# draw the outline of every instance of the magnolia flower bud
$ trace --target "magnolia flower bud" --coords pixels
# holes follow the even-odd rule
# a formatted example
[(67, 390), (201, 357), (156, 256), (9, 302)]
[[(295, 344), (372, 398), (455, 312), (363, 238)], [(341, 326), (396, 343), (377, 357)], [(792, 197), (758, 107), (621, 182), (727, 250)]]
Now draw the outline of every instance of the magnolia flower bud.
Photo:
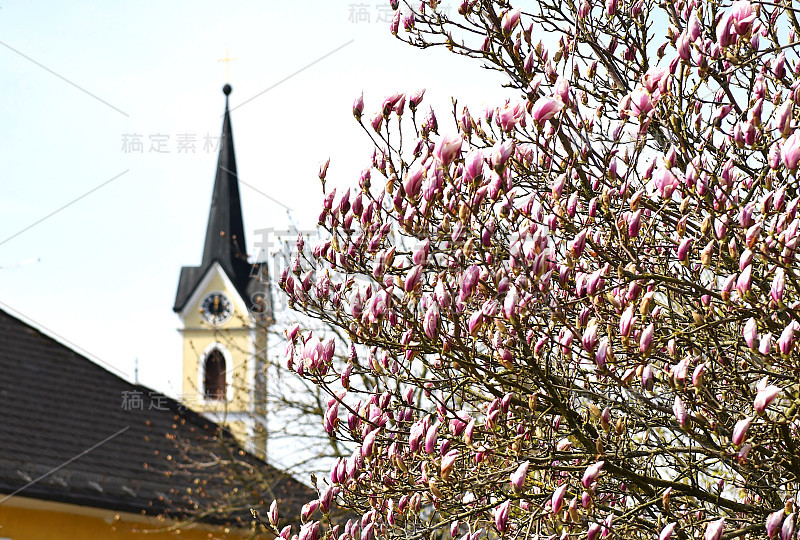
[(676, 395), (675, 400), (673, 406), (673, 411), (676, 419), (678, 423), (682, 428), (686, 428), (688, 426), (689, 418), (688, 413), (684, 404), (680, 397)]
[(736, 446), (741, 446), (744, 442), (746, 440), (747, 432), (752, 422), (753, 417), (747, 417), (738, 421), (734, 427), (732, 438), (732, 443)]
[(559, 513), (563, 505), (564, 498), (566, 493), (567, 484), (563, 484), (556, 489), (553, 493), (551, 497), (551, 510), (554, 515)]
[(496, 507), (494, 510), (495, 525), (498, 530), (502, 533), (506, 531), (508, 526), (508, 521), (510, 509), (511, 500), (507, 500), (507, 501)]
[(546, 121), (551, 119), (563, 109), (564, 103), (561, 99), (554, 97), (545, 97), (547, 96), (538, 98), (531, 111), (531, 115), (536, 123), (540, 126)]
[(704, 540), (719, 540), (721, 539), (725, 524), (725, 518), (719, 518), (721, 519), (708, 523), (704, 535)]
[(517, 490), (521, 490), (525, 482), (530, 464), (529, 460), (521, 463), (514, 473), (511, 474), (510, 478), (510, 482), (512, 489)]
[(453, 468), (456, 461), (459, 456), (459, 451), (454, 449), (450, 451), (442, 457), (441, 466), (441, 476), (444, 481), (448, 480)]
[(784, 141), (782, 148), (782, 156), (784, 163), (788, 169), (793, 170), (797, 169), (800, 158), (800, 132), (796, 131)]
[(781, 390), (779, 387), (773, 385), (769, 385), (759, 389), (754, 400), (754, 409), (759, 414), (763, 414), (769, 406), (779, 394)]
[(745, 325), (743, 331), (743, 335), (746, 343), (748, 347), (752, 350), (756, 350), (757, 326), (755, 318), (750, 318)]
[(784, 517), (784, 509), (782, 508), (778, 510), (769, 514), (766, 521), (765, 526), (768, 538), (772, 539), (776, 537), (778, 533)]
[(597, 479), (600, 472), (604, 465), (604, 461), (599, 461), (587, 467), (582, 478), (582, 484), (585, 489), (590, 489), (592, 485)]
[(434, 156), (442, 165), (447, 166), (457, 157), (460, 152), (463, 142), (463, 140), (459, 134), (447, 134), (440, 139), (435, 146), (433, 154)]
[(668, 524), (664, 527), (659, 535), (659, 540), (671, 540), (674, 529), (677, 524), (676, 521)]
[(777, 347), (780, 354), (788, 356), (791, 352), (793, 347), (797, 322), (791, 321), (784, 329), (778, 341)]
[(650, 323), (645, 329), (642, 333), (639, 346), (640, 352), (644, 354), (648, 352), (652, 344), (654, 335), (654, 324)]

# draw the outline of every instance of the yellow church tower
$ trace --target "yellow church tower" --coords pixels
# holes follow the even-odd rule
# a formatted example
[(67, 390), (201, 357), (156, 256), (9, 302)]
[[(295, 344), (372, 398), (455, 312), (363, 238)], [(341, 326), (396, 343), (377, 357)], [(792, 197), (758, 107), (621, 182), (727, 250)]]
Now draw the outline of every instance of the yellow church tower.
[(228, 427), (245, 448), (263, 457), (266, 453), (265, 378), (264, 370), (267, 340), (266, 330), (272, 319), (272, 303), (266, 262), (252, 263), (248, 261), (228, 101), (232, 86), (225, 84), (225, 108), (217, 167), (201, 266), (182, 268), (173, 310), (181, 317), (183, 342), (183, 399), (187, 406)]

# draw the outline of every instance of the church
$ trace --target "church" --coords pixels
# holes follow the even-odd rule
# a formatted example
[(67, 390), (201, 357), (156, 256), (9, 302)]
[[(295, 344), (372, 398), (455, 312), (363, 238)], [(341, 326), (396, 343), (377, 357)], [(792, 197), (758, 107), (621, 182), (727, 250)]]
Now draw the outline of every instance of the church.
[(266, 451), (264, 362), (267, 343), (267, 329), (272, 321), (272, 305), (267, 262), (252, 263), (248, 261), (228, 99), (232, 88), (226, 83), (223, 89), (226, 100), (218, 161), (201, 265), (181, 268), (174, 308), (182, 323), (183, 347), (183, 399), (191, 406), (229, 427), (241, 443), (249, 450), (263, 457)]
[(269, 538), (273, 535), (257, 531), (249, 509), (266, 507), (277, 498), (285, 516), (299, 515), (301, 505), (314, 497), (313, 490), (267, 464), (263, 373), (268, 327), (272, 320), (272, 303), (266, 263), (248, 263), (228, 100), (232, 88), (226, 84), (222, 135), (201, 265), (181, 268), (173, 309), (180, 319), (183, 342), (183, 401), (178, 401), (139, 384), (126, 381), (9, 313), (0, 310), (0, 476), (0, 540), (175, 538)]

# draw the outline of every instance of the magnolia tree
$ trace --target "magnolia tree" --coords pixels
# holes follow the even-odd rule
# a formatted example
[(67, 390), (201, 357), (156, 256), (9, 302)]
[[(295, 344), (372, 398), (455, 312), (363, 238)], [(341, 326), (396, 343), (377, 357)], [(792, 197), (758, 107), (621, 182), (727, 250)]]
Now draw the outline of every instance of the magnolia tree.
[[(329, 477), (316, 483), (319, 497), (304, 507), (302, 528), (281, 527), (281, 509), (274, 504), (265, 517), (282, 537), (355, 539), (392, 538), (705, 538), (795, 538), (800, 466), (799, 384), (800, 278), (795, 254), (799, 226), (800, 98), (797, 13), (792, 2), (671, 0), (543, 1), (514, 5), (504, 1), (465, 0), (451, 19), (434, 1), (397, 7), (390, 31), (414, 47), (441, 46), (500, 72), (517, 97), (480, 112), (454, 108), (452, 123), (422, 108), (423, 93), (390, 95), (372, 117), (359, 97), (352, 110), (375, 145), (372, 161), (349, 191), (326, 193), (320, 221), (330, 239), (299, 253), (293, 269), (280, 282), (294, 307), (346, 332), (352, 348), (348, 362), (333, 361), (334, 341), (304, 332), (290, 331), (289, 366), (329, 395), (323, 427), (330, 436), (357, 446), (351, 456), (335, 461)], [(350, 510), (349, 522), (329, 517), (331, 505)], [(356, 374), (367, 383), (350, 386)]]

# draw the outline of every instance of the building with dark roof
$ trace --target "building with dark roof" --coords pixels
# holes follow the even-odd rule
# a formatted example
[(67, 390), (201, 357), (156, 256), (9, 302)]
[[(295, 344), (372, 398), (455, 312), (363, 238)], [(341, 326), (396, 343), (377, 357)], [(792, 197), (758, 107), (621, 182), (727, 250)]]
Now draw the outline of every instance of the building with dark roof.
[(0, 540), (140, 538), (134, 531), (148, 530), (150, 538), (222, 538), (239, 538), (255, 526), (249, 509), (267, 506), (276, 498), (286, 516), (299, 515), (301, 505), (314, 497), (314, 491), (264, 462), (266, 450), (263, 371), (267, 328), (273, 318), (267, 264), (248, 261), (228, 101), (232, 88), (225, 84), (225, 108), (217, 167), (201, 265), (181, 268), (174, 308), (182, 323), (184, 380), (180, 402), (139, 384), (130, 383), (8, 313), (0, 312)]
[[(179, 536), (183, 538), (207, 538), (222, 525), (239, 529), (251, 528), (250, 507), (268, 504), (274, 498), (295, 509), (309, 499), (310, 489), (242, 450), (227, 430), (174, 400), (144, 386), (128, 382), (4, 311), (0, 311), (0, 412), (0, 537), (27, 540), (42, 538), (127, 538), (131, 530), (159, 528), (202, 518)], [(231, 498), (233, 491), (248, 493), (248, 498)], [(86, 533), (102, 529), (101, 536)]]

